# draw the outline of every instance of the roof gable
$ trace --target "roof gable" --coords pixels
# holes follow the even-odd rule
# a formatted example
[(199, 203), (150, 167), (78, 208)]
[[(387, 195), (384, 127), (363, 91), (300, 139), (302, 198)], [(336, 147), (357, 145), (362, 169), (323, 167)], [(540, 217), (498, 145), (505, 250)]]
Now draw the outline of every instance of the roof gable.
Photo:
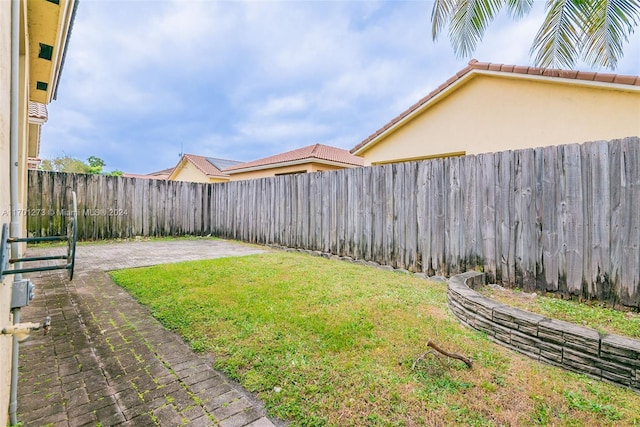
[(400, 114), (350, 150), (351, 154), (361, 154), (366, 151), (385, 135), (400, 126), (414, 115), (419, 113), (469, 81), (473, 76), (482, 74), (514, 78), (540, 79), (562, 83), (569, 83), (591, 85), (603, 85), (624, 90), (640, 90), (640, 76), (633, 76), (603, 73), (586, 72), (571, 70), (547, 69), (535, 67), (521, 66), (480, 62), (474, 59), (464, 68), (406, 110)]
[[(191, 164), (201, 173), (210, 178), (229, 178), (229, 176), (223, 172), (207, 159), (207, 157), (191, 154), (184, 154), (176, 166), (171, 172), (168, 177), (169, 181), (175, 179), (180, 172), (187, 164)], [(219, 160), (229, 162), (235, 162), (230, 160), (216, 159)]]
[[(183, 157), (184, 159), (194, 165), (198, 170), (204, 174), (209, 177), (219, 177), (228, 178), (228, 175), (224, 173), (210, 161), (207, 157), (190, 154), (185, 154)], [(235, 161), (220, 159), (214, 159), (220, 162), (233, 162)]]

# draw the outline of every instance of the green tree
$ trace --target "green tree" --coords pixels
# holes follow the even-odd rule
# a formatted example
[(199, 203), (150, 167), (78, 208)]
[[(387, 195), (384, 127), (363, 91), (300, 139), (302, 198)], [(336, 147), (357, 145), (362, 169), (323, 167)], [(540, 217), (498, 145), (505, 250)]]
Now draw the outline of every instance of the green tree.
[(46, 159), (41, 162), (40, 166), (41, 170), (58, 172), (79, 173), (89, 173), (89, 167), (86, 163), (81, 160), (70, 157), (65, 155), (51, 159)]
[[(534, 39), (529, 53), (535, 56), (535, 64), (542, 67), (572, 68), (579, 58), (593, 66), (615, 69), (619, 60), (623, 55), (623, 47), (640, 22), (640, 0), (546, 0), (546, 17)], [(460, 57), (470, 56), (483, 36), (486, 28), (504, 7), (511, 17), (516, 19), (528, 14), (531, 10), (534, 0), (436, 0), (431, 14), (432, 36), (435, 41), (446, 26), (455, 53)]]
[(40, 167), (41, 170), (49, 171), (73, 173), (98, 174), (101, 174), (113, 176), (120, 176), (124, 173), (120, 171), (103, 172), (103, 168), (107, 165), (102, 159), (95, 156), (90, 156), (87, 160), (87, 162), (65, 155), (50, 159), (42, 160)]
[(103, 160), (95, 156), (90, 156), (87, 160), (89, 167), (89, 173), (94, 174), (101, 174), (103, 168), (106, 164)]

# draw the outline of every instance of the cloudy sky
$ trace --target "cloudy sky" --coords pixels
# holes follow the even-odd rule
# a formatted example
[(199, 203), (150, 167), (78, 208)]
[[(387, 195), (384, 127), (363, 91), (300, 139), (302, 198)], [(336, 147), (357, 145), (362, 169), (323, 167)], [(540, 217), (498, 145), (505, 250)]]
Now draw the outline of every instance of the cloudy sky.
[[(56, 100), (49, 105), (49, 122), (43, 126), (41, 159), (65, 155), (83, 159), (93, 155), (106, 160), (107, 168), (142, 174), (174, 166), (181, 152), (244, 161), (248, 161), (316, 143), (321, 143), (350, 149), (465, 66), (471, 58), (456, 58), (445, 35), (436, 43), (430, 39), (431, 1), (146, 1), (82, 0), (79, 6)], [(532, 14), (516, 22), (502, 16), (493, 23), (473, 57), (483, 61), (531, 66), (528, 48), (543, 18), (544, 1), (538, 1)], [(640, 74), (640, 37), (636, 34), (616, 72), (623, 74)], [(590, 70), (583, 63), (578, 69)]]

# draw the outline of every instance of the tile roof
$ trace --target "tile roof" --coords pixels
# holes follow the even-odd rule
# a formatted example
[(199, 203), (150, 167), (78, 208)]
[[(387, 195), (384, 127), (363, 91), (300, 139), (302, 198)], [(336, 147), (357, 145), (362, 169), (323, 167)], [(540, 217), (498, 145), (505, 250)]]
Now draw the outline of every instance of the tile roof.
[(46, 105), (38, 102), (29, 101), (28, 106), (28, 110), (29, 118), (40, 119), (38, 120), (48, 121), (48, 111)]
[(263, 169), (269, 166), (281, 165), (287, 163), (298, 162), (306, 160), (311, 161), (321, 161), (339, 163), (354, 166), (363, 166), (364, 163), (362, 158), (350, 154), (348, 150), (321, 144), (312, 145), (260, 159), (225, 168), (224, 172), (232, 173), (241, 170), (258, 168)]
[(123, 172), (122, 177), (127, 178), (149, 179), (158, 180), (166, 180), (168, 177), (168, 175), (159, 175), (147, 174), (149, 175), (142, 174), (128, 173), (124, 173)]
[(229, 162), (240, 163), (230, 160), (219, 159), (213, 158), (207, 158), (207, 157), (190, 154), (184, 154), (184, 158), (191, 162), (196, 168), (206, 175), (210, 177), (228, 177), (228, 175), (222, 172), (219, 168), (215, 166), (214, 162), (217, 162), (221, 164), (225, 164)]
[(148, 174), (146, 175), (153, 176), (164, 177), (168, 177), (174, 169), (174, 167), (170, 167), (172, 168), (169, 168), (154, 172)]
[(523, 75), (538, 76), (553, 78), (570, 79), (581, 81), (606, 83), (635, 86), (640, 86), (640, 76), (621, 75), (605, 73), (587, 72), (572, 70), (548, 69), (536, 67), (510, 65), (485, 62), (480, 62), (474, 59), (468, 63), (468, 65), (417, 102), (367, 138), (350, 150), (351, 153), (355, 153), (362, 148), (394, 126), (412, 113), (443, 92), (457, 83), (465, 76), (474, 71), (481, 71), (499, 72)]

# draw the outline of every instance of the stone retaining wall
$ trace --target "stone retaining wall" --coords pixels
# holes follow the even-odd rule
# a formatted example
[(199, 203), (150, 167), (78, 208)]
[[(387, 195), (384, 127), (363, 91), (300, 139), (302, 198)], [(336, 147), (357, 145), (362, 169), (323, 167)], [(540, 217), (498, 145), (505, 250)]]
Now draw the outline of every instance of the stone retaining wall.
[(570, 323), (551, 319), (502, 304), (478, 294), (473, 288), (484, 283), (484, 273), (471, 272), (454, 276), (449, 280), (448, 291), (448, 305), (457, 318), (464, 324), (472, 328), (486, 333), (490, 339), (504, 346), (542, 362), (557, 366), (640, 391), (640, 340), (609, 334), (601, 334), (595, 330)]

